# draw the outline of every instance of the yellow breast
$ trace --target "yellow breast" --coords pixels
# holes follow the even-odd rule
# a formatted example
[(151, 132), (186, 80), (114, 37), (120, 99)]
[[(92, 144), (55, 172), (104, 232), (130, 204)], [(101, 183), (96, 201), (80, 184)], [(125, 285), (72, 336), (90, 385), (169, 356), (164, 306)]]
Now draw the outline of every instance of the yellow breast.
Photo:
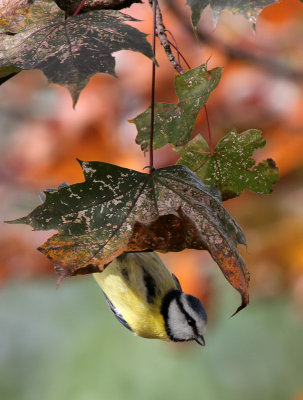
[(166, 333), (164, 319), (160, 311), (163, 297), (169, 290), (178, 288), (177, 284), (169, 270), (165, 266), (157, 255), (151, 251), (146, 253), (131, 253), (122, 255), (109, 264), (103, 272), (94, 274), (95, 279), (115, 308), (117, 308), (125, 320), (137, 335), (148, 338), (155, 338), (165, 340), (169, 340)]

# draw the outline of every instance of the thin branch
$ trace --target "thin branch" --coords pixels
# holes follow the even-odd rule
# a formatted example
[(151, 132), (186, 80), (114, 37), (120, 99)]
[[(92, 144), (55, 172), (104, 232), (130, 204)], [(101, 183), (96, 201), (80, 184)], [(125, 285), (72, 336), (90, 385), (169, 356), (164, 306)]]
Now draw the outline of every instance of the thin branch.
[[(208, 134), (208, 141), (211, 151), (212, 156), (214, 153), (214, 148), (213, 144), (211, 131), (207, 108), (205, 103), (204, 108), (207, 126)], [(175, 44), (174, 44), (170, 42), (170, 43), (176, 50), (178, 54), (178, 60), (180, 59), (180, 55), (184, 61), (189, 69), (191, 69), (190, 65), (189, 64), (185, 58), (179, 50), (177, 43), (173, 35), (170, 31), (166, 30), (172, 37), (173, 41), (174, 39)], [(209, 61), (206, 61), (206, 68), (207, 66), (207, 62)]]
[[(181, 66), (180, 56), (180, 52), (178, 48), (177, 42), (174, 36), (171, 31), (170, 31), (167, 29), (165, 29), (165, 33), (169, 33), (174, 43), (174, 46), (172, 46), (176, 49), (177, 53), (178, 61), (179, 66)], [(168, 41), (171, 46), (172, 44), (172, 43), (169, 39)], [(184, 57), (183, 58), (184, 60)]]
[[(211, 151), (212, 156), (214, 153), (214, 148), (213, 144), (211, 131), (207, 108), (205, 103), (204, 108), (207, 126), (208, 134), (208, 141)], [(166, 30), (171, 36), (174, 42), (174, 44), (170, 42), (171, 45), (176, 49), (178, 56), (178, 61), (180, 65), (180, 55), (184, 61), (189, 69), (191, 69), (190, 65), (182, 54), (179, 49), (176, 41), (172, 33), (168, 30)], [(205, 64), (207, 65), (208, 59)]]
[(152, 47), (153, 51), (152, 72), (152, 79), (151, 102), (151, 114), (150, 137), (150, 160), (149, 165), (150, 169), (150, 173), (152, 173), (154, 169), (153, 154), (153, 149), (154, 127), (154, 120), (155, 98), (155, 82), (156, 76), (155, 78), (156, 72), (155, 58), (156, 56), (156, 14), (158, 6), (158, 4), (157, 0), (153, 0), (153, 26)]
[(191, 69), (185, 58), (181, 53), (179, 50), (177, 42), (173, 34), (170, 30), (166, 29), (165, 28), (165, 32), (169, 33), (174, 43), (172, 43), (169, 39), (168, 41), (171, 46), (177, 51), (178, 61), (178, 62), (181, 67), (181, 65), (180, 56), (186, 64), (189, 69)]
[[(185, 72), (182, 68), (181, 66), (176, 60), (172, 52), (169, 40), (168, 39), (165, 31), (166, 31), (163, 21), (162, 13), (158, 3), (157, 2), (156, 17), (156, 25), (157, 35), (159, 38), (160, 42), (166, 53), (170, 62), (171, 62), (174, 68), (177, 72), (181, 74)], [(153, 0), (149, 0), (149, 4), (153, 7)]]
[[(303, 81), (303, 70), (291, 68), (285, 63), (273, 58), (258, 55), (243, 49), (232, 46), (220, 40), (213, 35), (203, 30), (202, 28), (198, 27), (196, 33), (201, 42), (218, 49), (224, 53), (230, 58), (239, 60), (248, 61), (257, 65), (273, 74), (275, 74), (290, 79)], [(179, 22), (188, 33), (194, 37), (195, 37), (192, 25), (186, 21), (182, 12), (174, 0), (165, 0), (167, 5), (177, 18)]]
[[(183, 55), (180, 51), (177, 45), (173, 43), (170, 41), (169, 40), (170, 45), (176, 50), (178, 55), (178, 60), (181, 57), (189, 69), (191, 69), (191, 67)], [(171, 34), (170, 31), (166, 30), (168, 32)]]

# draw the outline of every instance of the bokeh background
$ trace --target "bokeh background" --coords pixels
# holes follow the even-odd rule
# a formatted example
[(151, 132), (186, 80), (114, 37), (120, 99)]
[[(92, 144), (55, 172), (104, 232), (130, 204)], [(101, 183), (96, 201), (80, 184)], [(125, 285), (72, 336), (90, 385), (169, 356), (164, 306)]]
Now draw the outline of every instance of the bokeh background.
[[(168, 266), (178, 276), (185, 291), (201, 298), (207, 308), (209, 320), (205, 349), (195, 344), (169, 344), (135, 337), (113, 318), (92, 276), (73, 277), (56, 290), (56, 277), (50, 262), (35, 249), (53, 232), (33, 232), (28, 226), (0, 224), (0, 398), (4, 400), (40, 400), (151, 399), (156, 400), (193, 398), (211, 400), (272, 400), (303, 400), (303, 146), (302, 83), (251, 63), (228, 59), (224, 53), (193, 41), (168, 9), (163, 6), (166, 27), (174, 34), (181, 51), (192, 67), (208, 61), (208, 67), (225, 66), (222, 80), (209, 99), (208, 110), (214, 143), (234, 127), (240, 132), (250, 128), (261, 128), (267, 141), (266, 147), (254, 154), (258, 161), (271, 156), (279, 166), (281, 178), (271, 195), (260, 195), (248, 192), (223, 204), (244, 229), (249, 247), (240, 250), (251, 272), (251, 304), (236, 316), (229, 318), (240, 303), (239, 296), (223, 277), (218, 267), (205, 252), (189, 251), (161, 256)], [(12, 219), (25, 215), (41, 202), (37, 194), (47, 187), (55, 187), (64, 181), (71, 183), (82, 181), (82, 173), (75, 159), (106, 161), (141, 171), (148, 162), (134, 141), (136, 134), (135, 126), (127, 121), (149, 106), (151, 62), (139, 54), (123, 51), (116, 54), (118, 79), (103, 75), (95, 76), (81, 95), (74, 111), (68, 91), (55, 85), (49, 85), (40, 71), (24, 71), (0, 87), (0, 177), (1, 221)], [(277, 4), (267, 7), (258, 18), (255, 31), (243, 17), (224, 13), (214, 34), (230, 44), (283, 61), (291, 68), (303, 69), (303, 3), (298, 0), (282, 0)], [(173, 85), (175, 72), (158, 45), (157, 94), (157, 101), (176, 101)], [(144, 21), (133, 25), (147, 33), (151, 33), (151, 11), (147, 3), (132, 6), (127, 12)], [(156, 167), (175, 164), (176, 155), (168, 146), (155, 153)], [(205, 114), (201, 112), (195, 130), (207, 137)], [(213, 32), (209, 9), (202, 17), (203, 26)], [(184, 18), (190, 17), (185, 1), (179, 0), (184, 9)]]

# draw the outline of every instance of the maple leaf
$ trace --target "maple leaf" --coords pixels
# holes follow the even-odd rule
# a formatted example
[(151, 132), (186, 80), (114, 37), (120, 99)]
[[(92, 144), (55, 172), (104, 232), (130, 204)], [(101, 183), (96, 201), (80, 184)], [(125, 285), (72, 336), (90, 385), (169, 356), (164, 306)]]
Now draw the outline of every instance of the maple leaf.
[(178, 164), (187, 166), (198, 175), (201, 180), (207, 184), (213, 185), (219, 188), (221, 192), (223, 201), (238, 196), (246, 189), (259, 193), (270, 193), (272, 185), (276, 183), (279, 179), (279, 172), (273, 160), (269, 159), (263, 161), (255, 166), (255, 160), (251, 157), (255, 149), (264, 147), (266, 142), (262, 137), (262, 133), (259, 130), (251, 129), (239, 134), (233, 131), (228, 134), (219, 141), (213, 153), (204, 138), (199, 134), (181, 149), (175, 149), (176, 152), (181, 155)]
[[(120, 9), (130, 7), (134, 3), (142, 3), (142, 0), (86, 0), (81, 8), (81, 12), (85, 12), (93, 10), (108, 9)], [(65, 11), (67, 15), (72, 15), (77, 9), (80, 4), (81, 0), (80, 1), (74, 0), (54, 0), (58, 7)]]
[(221, 11), (226, 10), (230, 11), (233, 13), (242, 14), (253, 23), (255, 23), (257, 17), (261, 10), (265, 7), (272, 4), (278, 2), (275, 0), (230, 0), (226, 1), (220, 0), (187, 0), (186, 4), (190, 6), (192, 11), (192, 22), (195, 27), (198, 25), (202, 11), (209, 5), (211, 6), (215, 21), (217, 24)]
[[(154, 133), (154, 150), (162, 147), (169, 143), (173, 144), (176, 146), (181, 146), (187, 143), (192, 135), (197, 117), (201, 109), (205, 104), (210, 94), (218, 85), (221, 75), (222, 68), (218, 68), (208, 71), (207, 66), (204, 64), (175, 77), (175, 89), (179, 99), (179, 102), (175, 104), (163, 103), (155, 103), (155, 110)], [(131, 121), (135, 123), (138, 131), (136, 139), (136, 143), (141, 145), (141, 149), (144, 151), (149, 149), (151, 111), (150, 106), (146, 111), (139, 115)]]
[(242, 295), (242, 303), (239, 310), (248, 304), (248, 288), (249, 274), (242, 259), (237, 250), (237, 243), (245, 244), (244, 234), (238, 225), (223, 207), (217, 190), (202, 183), (196, 175), (184, 166), (172, 166), (159, 169), (147, 174), (101, 162), (80, 162), (85, 176), (84, 182), (45, 192), (46, 196), (45, 202), (34, 210), (27, 216), (11, 222), (29, 224), (36, 230), (58, 229), (59, 233), (48, 239), (39, 249), (54, 262), (56, 271), (62, 279), (68, 276), (99, 271), (108, 263), (123, 252), (133, 251), (156, 250), (164, 252), (173, 251), (180, 251), (186, 248), (207, 249), (219, 266), (226, 278)]
[(7, 24), (0, 14), (0, 37), (1, 41), (0, 52), (0, 68), (8, 66), (14, 66), (21, 69), (41, 69), (50, 82), (59, 84), (68, 88), (75, 104), (81, 91), (86, 85), (91, 77), (97, 73), (107, 73), (115, 76), (115, 59), (111, 54), (121, 50), (129, 50), (138, 51), (151, 58), (153, 57), (151, 46), (146, 39), (147, 35), (123, 22), (136, 21), (135, 19), (118, 11), (108, 10), (103, 10), (88, 12), (64, 19), (64, 11), (60, 10), (53, 1), (37, 0), (24, 14), (24, 18), (18, 18), (14, 24), (10, 23), (9, 27), (4, 28)]

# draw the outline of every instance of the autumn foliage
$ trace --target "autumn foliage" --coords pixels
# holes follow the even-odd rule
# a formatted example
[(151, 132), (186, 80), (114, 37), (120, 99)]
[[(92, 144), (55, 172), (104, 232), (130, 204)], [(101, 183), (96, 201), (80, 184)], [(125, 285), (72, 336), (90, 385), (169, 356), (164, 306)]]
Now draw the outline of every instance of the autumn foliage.
[[(39, 116), (22, 117), (23, 125), (12, 125), (15, 141), (8, 146), (8, 152), (3, 155), (3, 182), (10, 188), (14, 185), (14, 194), (25, 190), (42, 191), (48, 186), (57, 186), (64, 181), (71, 183), (82, 181), (81, 171), (74, 161), (76, 157), (85, 160), (99, 160), (139, 170), (148, 164), (134, 143), (135, 130), (133, 125), (125, 123), (127, 119), (133, 119), (147, 108), (150, 94), (150, 60), (142, 55), (124, 51), (117, 58), (117, 73), (119, 79), (98, 75), (93, 78), (80, 97), (74, 113), (71, 108), (71, 103), (65, 90), (57, 87), (46, 88), (46, 82), (39, 72), (22, 72), (6, 83), (2, 90), (6, 90), (11, 109), (22, 109), (34, 92), (50, 90), (57, 100), (52, 114), (42, 109)], [(215, 144), (236, 127), (240, 133), (253, 127), (262, 130), (268, 145), (256, 155), (257, 163), (270, 158), (274, 159), (282, 177), (281, 189), (276, 189), (279, 196), (287, 198), (287, 192), (283, 187), (284, 182), (290, 182), (290, 193), (294, 193), (294, 204), (299, 203), (296, 185), (301, 166), (302, 132), (300, 133), (302, 96), (298, 89), (297, 81), (258, 65), (233, 59), (223, 51), (205, 44), (199, 45), (186, 33), (170, 11), (163, 9), (166, 25), (174, 33), (179, 48), (192, 66), (196, 67), (207, 61), (207, 70), (214, 71), (214, 67), (224, 67), (222, 79), (210, 97), (207, 104), (211, 123), (212, 140)], [(258, 195), (245, 193), (244, 196), (224, 204), (241, 223), (248, 239), (249, 254), (243, 254), (255, 274), (254, 284), (266, 295), (265, 282), (272, 279), (265, 274), (274, 274), (276, 270), (283, 270), (286, 277), (278, 286), (282, 290), (283, 285), (294, 285), (296, 297), (300, 291), (294, 282), (302, 273), (302, 257), (297, 234), (290, 243), (276, 227), (280, 221), (290, 231), (301, 231), (302, 219), (293, 217), (294, 228), (288, 225), (287, 210), (277, 206), (278, 198), (273, 195), (263, 201)], [(256, 34), (245, 17), (224, 13), (219, 21), (215, 34), (230, 44), (262, 54), (287, 58), (292, 66), (299, 68), (301, 59), (296, 57), (301, 44), (294, 40), (303, 6), (299, 1), (291, 0), (266, 7), (257, 20)], [(174, 90), (174, 72), (159, 45), (157, 57), (160, 67), (157, 73), (156, 93), (157, 101), (179, 105)], [(149, 33), (151, 28), (151, 14), (147, 6), (138, 4), (125, 11), (134, 18), (145, 19), (144, 23), (135, 23), (137, 29)], [(188, 139), (197, 133), (203, 134), (206, 145), (208, 138), (205, 115), (199, 109), (197, 115), (190, 114), (194, 121), (188, 134)], [(1, 269), (4, 282), (13, 271), (16, 275), (24, 268), (21, 264), (11, 270), (13, 252), (6, 251), (2, 254)], [(177, 162), (177, 154), (166, 146), (156, 153), (156, 168)], [(25, 238), (9, 225), (9, 233), (2, 242), (6, 250), (17, 242), (24, 243)], [(262, 210), (269, 209), (272, 201), (277, 210), (267, 222), (266, 228), (262, 227)], [(285, 243), (282, 257), (276, 257), (278, 241)], [(191, 286), (189, 275), (194, 273), (185, 269), (180, 271)], [(265, 256), (271, 267), (262, 272), (262, 264)], [(39, 263), (45, 271), (51, 267), (39, 258)], [(259, 217), (255, 217), (254, 204), (259, 204), (257, 209)], [(5, 200), (9, 202), (10, 196), (5, 193)], [(256, 234), (261, 235), (261, 239), (256, 240)], [(295, 256), (289, 248), (295, 248)], [(176, 150), (185, 159), (181, 150)], [(32, 103), (33, 110), (38, 104)], [(7, 211), (3, 219), (9, 217)], [(271, 171), (276, 167), (270, 164)], [(212, 150), (204, 148), (210, 154)], [(237, 188), (237, 194), (243, 190)], [(33, 267), (33, 273), (39, 268)], [(74, 94), (74, 102), (78, 96)]]

